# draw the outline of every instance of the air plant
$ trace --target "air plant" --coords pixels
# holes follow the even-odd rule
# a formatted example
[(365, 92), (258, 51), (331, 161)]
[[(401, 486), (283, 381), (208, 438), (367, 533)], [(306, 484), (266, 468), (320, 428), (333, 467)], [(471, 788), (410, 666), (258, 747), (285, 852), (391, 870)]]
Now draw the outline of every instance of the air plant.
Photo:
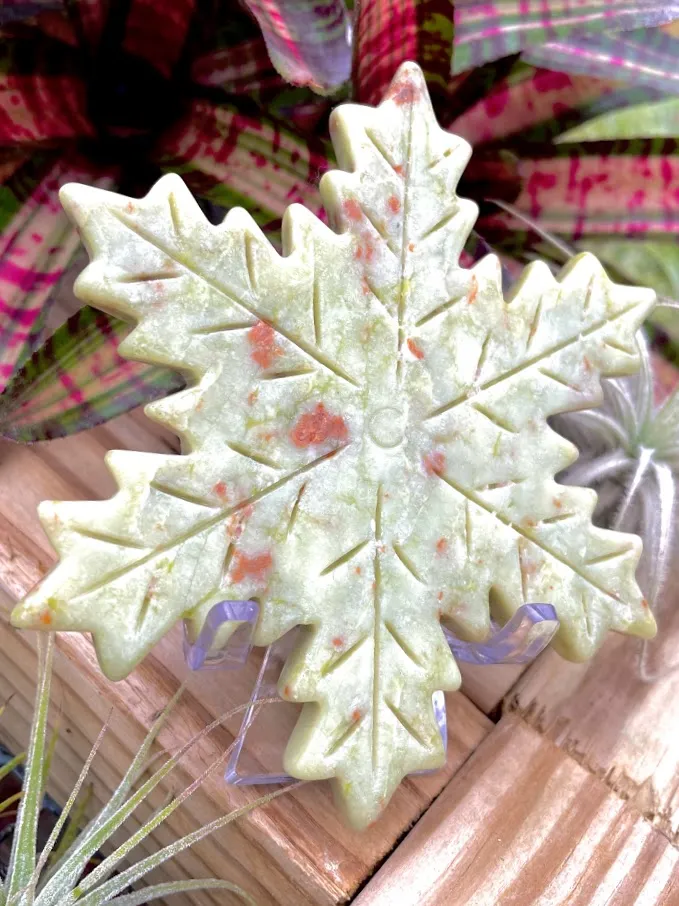
[[(638, 342), (642, 365), (640, 373), (632, 377), (603, 381), (604, 403), (595, 410), (570, 413), (557, 419), (559, 432), (573, 440), (584, 452), (580, 459), (563, 474), (565, 483), (596, 488), (599, 498), (595, 518), (606, 527), (639, 533), (644, 542), (644, 551), (640, 567), (640, 582), (650, 604), (662, 625), (667, 616), (664, 611), (672, 602), (662, 600), (674, 540), (679, 464), (679, 387), (675, 387), (661, 403), (655, 404), (653, 367), (646, 338), (640, 332)], [(643, 642), (640, 661), (640, 676), (647, 681), (658, 679), (658, 672), (649, 665), (652, 643)]]
[[(182, 386), (180, 374), (123, 360), (116, 350), (129, 325), (85, 308), (44, 341), (43, 321), (79, 242), (55, 201), (58, 185), (66, 178), (111, 186), (141, 196), (162, 172), (178, 171), (214, 219), (236, 203), (246, 207), (275, 242), (285, 206), (299, 200), (322, 217), (316, 185), (319, 173), (334, 165), (328, 138), (328, 112), (341, 99), (370, 103), (380, 97), (400, 63), (411, 58), (423, 67), (440, 123), (472, 142), (476, 151), (460, 191), (481, 203), (481, 217), (467, 250), (469, 261), (496, 247), (508, 267), (542, 253), (538, 235), (499, 203), (505, 203), (565, 240), (630, 265), (629, 281), (666, 285), (672, 252), (667, 236), (679, 232), (679, 196), (677, 40), (669, 23), (679, 15), (679, 4), (651, 0), (555, 0), (551, 3), (467, 0), (434, 5), (408, 0), (334, 0), (320, 5), (307, 0), (185, 3), (168, 14), (167, 3), (134, 0), (123, 7), (100, 0), (42, 1), (12, 0), (1, 33), (7, 88), (0, 98), (0, 290), (3, 294), (0, 352), (0, 434), (23, 443), (74, 433)], [(663, 326), (675, 334), (675, 318)]]
[(13, 836), (11, 857), (7, 875), (0, 883), (0, 906), (71, 906), (76, 902), (82, 906), (102, 906), (110, 901), (120, 906), (139, 906), (172, 894), (203, 890), (228, 891), (238, 895), (246, 904), (253, 904), (252, 899), (240, 888), (226, 880), (204, 879), (158, 883), (132, 890), (133, 886), (169, 859), (238, 818), (270, 801), (291, 787), (277, 790), (205, 825), (140, 860), (130, 862), (129, 854), (176, 810), (228, 756), (230, 749), (212, 763), (202, 775), (160, 808), (133, 833), (129, 834), (92, 868), (91, 861), (96, 854), (106, 849), (114, 834), (125, 831), (125, 821), (179, 763), (184, 754), (200, 739), (243, 708), (237, 708), (217, 719), (157, 767), (148, 763), (152, 746), (181, 694), (181, 688), (151, 727), (119, 785), (101, 811), (81, 831), (78, 802), (93, 762), (105, 736), (107, 725), (102, 728), (48, 839), (41, 852), (37, 853), (37, 830), (44, 789), (49, 746), (47, 724), (54, 643), (53, 635), (39, 641), (39, 677), (22, 789)]

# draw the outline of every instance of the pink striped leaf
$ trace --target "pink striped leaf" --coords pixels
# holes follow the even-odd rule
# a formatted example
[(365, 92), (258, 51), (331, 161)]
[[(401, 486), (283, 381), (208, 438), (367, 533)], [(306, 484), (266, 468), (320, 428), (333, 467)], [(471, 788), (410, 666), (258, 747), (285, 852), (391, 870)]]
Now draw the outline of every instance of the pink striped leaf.
[(295, 85), (308, 86), (320, 94), (331, 94), (349, 79), (351, 68), (351, 54), (349, 20), (343, 0), (246, 0), (247, 5), (259, 24), (272, 62), (284, 79)]
[(37, 30), (22, 26), (5, 35), (0, 35), (0, 147), (15, 147), (23, 145), (53, 144), (57, 141), (93, 136), (94, 132), (87, 115), (87, 83), (80, 77), (79, 58), (67, 44), (45, 36)]
[(4, 386), (12, 374), (16, 365), (32, 346), (41, 327), (56, 285), (60, 279), (79, 245), (78, 236), (58, 202), (58, 188), (65, 182), (88, 178), (82, 172), (71, 169), (64, 162), (57, 162), (38, 182), (29, 196), (5, 226), (0, 241), (0, 388)]
[(198, 85), (219, 89), (227, 95), (246, 96), (256, 102), (268, 115), (286, 122), (294, 128), (307, 133), (313, 133), (322, 117), (328, 114), (331, 106), (329, 101), (307, 88), (292, 86), (284, 80), (272, 65), (263, 39), (258, 37), (241, 41), (234, 45), (216, 49), (197, 58), (192, 66), (192, 79)]
[[(590, 234), (607, 235), (679, 234), (679, 159), (676, 140), (645, 141), (559, 146), (561, 153), (542, 157), (523, 156), (517, 164), (522, 189), (515, 202), (516, 207), (538, 222), (542, 228), (574, 240)], [(479, 228), (495, 235), (500, 231), (523, 229), (523, 225), (510, 215), (495, 212), (483, 218)]]
[[(457, 73), (493, 60), (551, 42), (565, 42), (573, 36), (591, 36), (604, 32), (619, 31), (663, 24), (679, 16), (679, 3), (654, 0), (548, 0), (496, 0), (492, 2), (480, 2), (476, 0), (458, 0), (455, 5), (455, 42), (453, 56), (453, 72)], [(541, 59), (540, 64), (560, 68)]]
[(329, 168), (331, 162), (329, 143), (301, 137), (270, 119), (241, 114), (234, 107), (216, 106), (203, 101), (194, 103), (186, 118), (165, 136), (159, 161), (165, 170), (180, 173), (194, 193), (226, 208), (238, 205), (246, 207), (262, 227), (275, 227), (289, 203), (298, 202), (304, 204), (317, 215), (323, 215), (317, 185), (319, 175)]
[(285, 81), (272, 65), (263, 37), (253, 37), (229, 46), (220, 47), (200, 55), (193, 60), (191, 72), (192, 81), (199, 85), (222, 88), (226, 92), (232, 94), (242, 94), (264, 90), (271, 87), (279, 88)]
[(601, 114), (625, 108), (632, 104), (656, 99), (656, 92), (651, 88), (622, 86), (607, 80), (520, 65), (489, 88), (485, 94), (456, 117), (448, 126), (450, 131), (465, 138), (476, 146), (483, 143), (504, 141), (515, 136), (522, 141), (549, 142), (561, 134), (565, 129), (578, 126)]
[(353, 84), (356, 99), (361, 103), (372, 104), (378, 103), (401, 63), (408, 61), (417, 62), (423, 70), (435, 107), (439, 96), (448, 94), (450, 66), (454, 32), (454, 6), (452, 0), (363, 0), (358, 6), (355, 42)]
[(184, 380), (178, 373), (162, 368), (128, 361), (119, 355), (118, 346), (132, 328), (127, 323), (86, 306), (61, 326), (19, 370), (0, 398), (0, 436), (19, 442), (26, 443), (66, 436), (105, 422), (142, 404), (167, 395), (184, 386)]
[(596, 77), (628, 81), (638, 85), (647, 85), (663, 92), (675, 94), (679, 93), (679, 72), (677, 68), (677, 60), (679, 56), (679, 39), (659, 29), (647, 28), (613, 34), (586, 34), (563, 40), (551, 40), (539, 47), (532, 47), (523, 57), (535, 64)]

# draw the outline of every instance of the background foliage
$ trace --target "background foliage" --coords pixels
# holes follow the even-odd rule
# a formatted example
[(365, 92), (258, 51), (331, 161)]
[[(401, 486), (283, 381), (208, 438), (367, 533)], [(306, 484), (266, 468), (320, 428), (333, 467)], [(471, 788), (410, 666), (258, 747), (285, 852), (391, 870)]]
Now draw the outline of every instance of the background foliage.
[[(481, 216), (467, 249), (470, 260), (496, 248), (510, 278), (520, 264), (538, 255), (560, 264), (571, 247), (594, 250), (618, 279), (652, 285), (664, 295), (679, 295), (679, 72), (679, 39), (675, 35), (679, 4), (640, 0), (502, 0), (363, 0), (351, 8), (340, 0), (172, 0), (6, 0), (0, 12), (0, 374), (0, 435), (24, 442), (62, 436), (103, 421), (182, 386), (180, 374), (121, 360), (116, 348), (129, 327), (118, 320), (85, 307), (45, 341), (45, 322), (61, 281), (69, 280), (80, 241), (56, 201), (59, 185), (74, 179), (140, 196), (164, 171), (180, 172), (212, 220), (220, 220), (226, 207), (244, 205), (276, 243), (283, 211), (290, 202), (302, 202), (321, 216), (317, 179), (334, 163), (327, 130), (330, 109), (343, 99), (376, 104), (399, 64), (409, 58), (423, 66), (440, 124), (470, 141), (476, 150), (460, 191), (481, 203)], [(679, 328), (675, 311), (657, 315), (663, 329), (655, 337), (672, 356)]]

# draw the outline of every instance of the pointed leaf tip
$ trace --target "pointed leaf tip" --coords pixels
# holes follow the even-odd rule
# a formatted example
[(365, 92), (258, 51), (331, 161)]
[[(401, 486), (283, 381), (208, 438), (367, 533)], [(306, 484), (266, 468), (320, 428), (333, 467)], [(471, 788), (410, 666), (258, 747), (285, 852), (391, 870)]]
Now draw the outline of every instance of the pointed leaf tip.
[(384, 96), (384, 102), (390, 101), (399, 106), (414, 103), (423, 99), (428, 99), (428, 92), (423, 72), (419, 65), (413, 62), (405, 62), (397, 70)]

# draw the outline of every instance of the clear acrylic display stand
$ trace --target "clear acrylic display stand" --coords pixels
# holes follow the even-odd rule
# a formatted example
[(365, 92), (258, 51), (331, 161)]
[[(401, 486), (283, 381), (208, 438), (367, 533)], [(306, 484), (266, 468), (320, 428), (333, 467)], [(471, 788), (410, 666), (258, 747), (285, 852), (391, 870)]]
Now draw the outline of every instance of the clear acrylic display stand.
[[(447, 641), (456, 660), (479, 665), (514, 664), (530, 663), (549, 644), (559, 627), (555, 609), (549, 604), (536, 603), (521, 606), (509, 621), (501, 627), (493, 622), (490, 636), (482, 642), (467, 642), (459, 639), (447, 629), (443, 629)], [(185, 633), (184, 652), (187, 665), (192, 671), (216, 669), (229, 670), (243, 668), (250, 654), (259, 611), (257, 602), (251, 601), (221, 601), (212, 608), (196, 641), (191, 643)], [(261, 707), (262, 699), (278, 698), (277, 682), (283, 666), (294, 645), (298, 630), (293, 630), (266, 649), (225, 773), (225, 781), (234, 785), (279, 784), (293, 782), (294, 778), (282, 772), (259, 773), (255, 771), (241, 772), (239, 766), (246, 737)], [(433, 699), (434, 712), (445, 748), (447, 736), (445, 698), (443, 692), (434, 692)], [(215, 642), (220, 627), (227, 622), (237, 622), (241, 624), (224, 646), (215, 650)]]

